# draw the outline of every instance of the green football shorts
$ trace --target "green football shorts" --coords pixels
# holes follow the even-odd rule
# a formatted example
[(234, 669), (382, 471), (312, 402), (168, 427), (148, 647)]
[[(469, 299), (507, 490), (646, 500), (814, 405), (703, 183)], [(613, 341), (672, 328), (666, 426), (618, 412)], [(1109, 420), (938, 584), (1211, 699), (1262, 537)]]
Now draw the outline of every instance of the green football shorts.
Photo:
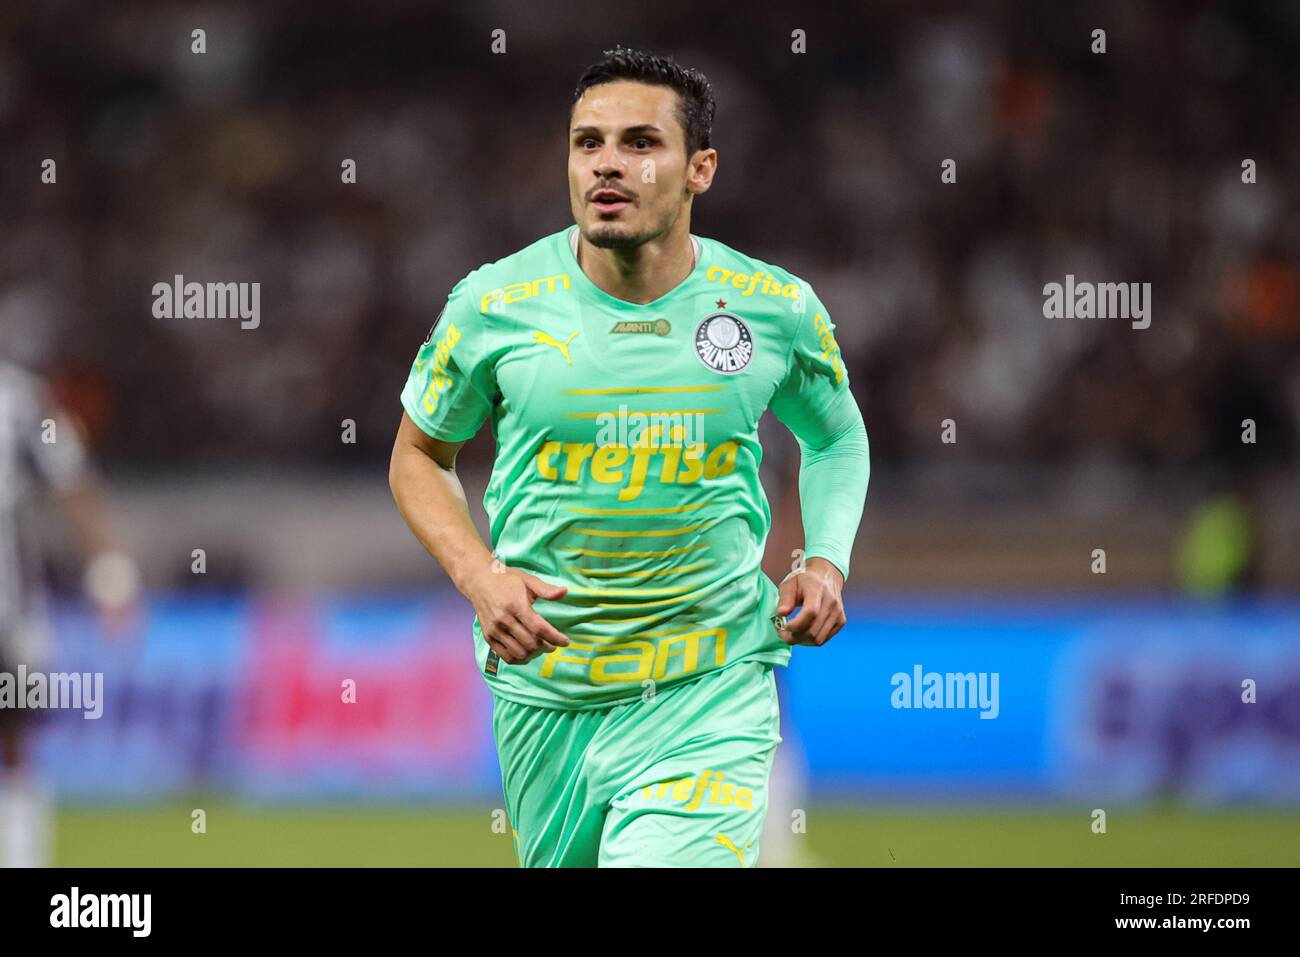
[(560, 710), (526, 705), (494, 697), (493, 728), (502, 770), (503, 787), (517, 858), (524, 867), (591, 867), (595, 866), (698, 867), (755, 866), (767, 803), (768, 776), (780, 737), (778, 700), (772, 664), (743, 660), (654, 694), (601, 710)]

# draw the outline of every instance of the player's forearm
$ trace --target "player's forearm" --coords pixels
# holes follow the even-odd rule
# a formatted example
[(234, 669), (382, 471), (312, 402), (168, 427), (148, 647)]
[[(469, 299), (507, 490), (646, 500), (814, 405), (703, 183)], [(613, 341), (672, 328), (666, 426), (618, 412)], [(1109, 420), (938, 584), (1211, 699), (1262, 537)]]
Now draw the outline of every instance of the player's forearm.
[(83, 554), (89, 558), (112, 550), (113, 544), (101, 496), (90, 480), (82, 478), (77, 484), (60, 495), (59, 502), (63, 513), (73, 530)]
[(104, 498), (94, 480), (84, 473), (80, 479), (59, 494), (59, 502), (63, 513), (73, 530), (85, 559), (83, 586), (88, 597), (102, 610), (114, 613), (124, 611), (135, 605), (140, 595), (140, 574), (134, 560), (118, 549), (113, 536)]
[(800, 501), (803, 518), (806, 556), (823, 558), (833, 563), (847, 580), (853, 543), (861, 520), (870, 473), (869, 446), (865, 426), (859, 412), (844, 429), (823, 447), (813, 448), (801, 441), (801, 462), (799, 478)]
[(490, 571), (492, 556), (472, 522), (463, 488), (454, 470), (445, 468), (414, 447), (394, 451), (390, 469), (390, 485), (397, 507), (419, 542), (442, 567), (462, 594), (468, 595), (474, 581), (481, 575)]

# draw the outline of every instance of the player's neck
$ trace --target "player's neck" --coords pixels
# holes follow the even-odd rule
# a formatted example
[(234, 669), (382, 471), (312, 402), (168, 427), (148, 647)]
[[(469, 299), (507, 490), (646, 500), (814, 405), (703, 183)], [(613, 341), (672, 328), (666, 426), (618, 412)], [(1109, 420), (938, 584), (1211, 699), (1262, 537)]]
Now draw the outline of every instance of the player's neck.
[(665, 235), (630, 249), (600, 248), (591, 245), (579, 234), (577, 256), (580, 267), (593, 284), (611, 296), (636, 304), (646, 304), (661, 298), (686, 279), (695, 267), (695, 255), (689, 232), (689, 218), (682, 216)]

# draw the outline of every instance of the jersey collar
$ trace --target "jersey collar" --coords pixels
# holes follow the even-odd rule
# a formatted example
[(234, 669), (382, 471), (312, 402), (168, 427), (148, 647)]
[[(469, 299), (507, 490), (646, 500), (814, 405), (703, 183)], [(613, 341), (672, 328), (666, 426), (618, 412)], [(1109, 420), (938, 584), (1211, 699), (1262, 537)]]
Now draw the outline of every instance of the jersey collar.
[(634, 303), (612, 296), (593, 283), (582, 269), (577, 259), (577, 251), (579, 239), (579, 229), (576, 224), (567, 230), (568, 261), (570, 266), (576, 274), (576, 284), (590, 296), (605, 304), (632, 311), (654, 310), (690, 286), (702, 273), (703, 265), (708, 256), (708, 247), (704, 246), (694, 234), (690, 236), (695, 257), (694, 267), (685, 279), (662, 296), (652, 302), (643, 304)]

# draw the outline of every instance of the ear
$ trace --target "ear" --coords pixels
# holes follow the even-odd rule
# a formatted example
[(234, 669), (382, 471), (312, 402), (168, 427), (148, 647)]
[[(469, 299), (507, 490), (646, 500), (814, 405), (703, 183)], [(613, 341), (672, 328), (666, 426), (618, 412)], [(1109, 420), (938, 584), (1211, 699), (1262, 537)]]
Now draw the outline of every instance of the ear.
[(698, 150), (690, 159), (688, 163), (686, 189), (693, 194), (705, 193), (710, 187), (717, 169), (717, 150), (712, 148)]

